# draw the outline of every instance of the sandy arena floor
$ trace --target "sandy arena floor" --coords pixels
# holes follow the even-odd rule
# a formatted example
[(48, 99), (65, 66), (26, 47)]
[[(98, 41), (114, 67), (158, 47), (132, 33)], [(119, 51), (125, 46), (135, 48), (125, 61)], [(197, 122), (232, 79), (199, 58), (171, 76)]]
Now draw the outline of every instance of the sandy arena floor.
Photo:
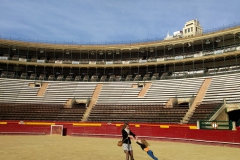
[[(116, 145), (118, 139), (110, 138), (77, 137), (65, 136), (0, 136), (0, 160), (89, 160), (125, 160), (125, 155), (122, 148)], [(150, 147), (156, 156), (161, 160), (236, 160), (240, 158), (240, 148), (227, 147), (184, 143), (173, 142), (153, 141), (148, 141), (151, 145)], [(142, 151), (140, 147), (134, 141), (133, 146), (135, 160), (152, 160), (146, 153)]]

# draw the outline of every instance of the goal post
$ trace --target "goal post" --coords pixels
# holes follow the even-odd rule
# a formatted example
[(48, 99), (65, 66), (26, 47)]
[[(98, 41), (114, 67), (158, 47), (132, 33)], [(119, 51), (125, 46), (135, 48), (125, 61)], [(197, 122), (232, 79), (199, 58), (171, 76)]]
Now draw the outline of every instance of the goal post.
[(51, 125), (51, 130), (50, 135), (61, 135), (62, 137), (63, 133), (63, 125)]

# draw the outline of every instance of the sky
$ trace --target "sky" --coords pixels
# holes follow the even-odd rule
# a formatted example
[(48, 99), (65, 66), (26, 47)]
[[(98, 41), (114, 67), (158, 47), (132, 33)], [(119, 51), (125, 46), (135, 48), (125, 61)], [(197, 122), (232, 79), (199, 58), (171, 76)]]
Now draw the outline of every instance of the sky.
[(182, 30), (186, 22), (194, 19), (198, 19), (204, 31), (206, 31), (234, 24), (240, 24), (240, 0), (164, 0), (0, 0), (0, 38), (9, 39), (14, 39), (26, 41), (32, 41), (52, 43), (77, 43), (81, 44), (86, 43), (117, 43), (154, 40), (166, 38), (167, 32), (171, 35), (176, 31)]

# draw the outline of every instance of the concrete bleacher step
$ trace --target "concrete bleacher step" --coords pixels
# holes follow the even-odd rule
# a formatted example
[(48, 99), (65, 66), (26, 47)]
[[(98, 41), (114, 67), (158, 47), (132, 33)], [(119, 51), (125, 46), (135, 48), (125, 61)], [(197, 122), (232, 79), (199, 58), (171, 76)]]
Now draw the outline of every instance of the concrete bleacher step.
[[(145, 105), (152, 104), (158, 104), (165, 105), (170, 98), (175, 97), (189, 97), (197, 95), (203, 81), (208, 78), (212, 79), (211, 83), (204, 96), (202, 102), (205, 103), (216, 101), (223, 101), (223, 98), (230, 99), (236, 99), (236, 103), (240, 97), (240, 80), (239, 82), (240, 73), (234, 73), (226, 75), (215, 75), (207, 77), (204, 77), (181, 79), (157, 80), (152, 82), (151, 86), (150, 86), (143, 97), (138, 97), (142, 89), (140, 86), (135, 88), (132, 86), (138, 84), (132, 81), (126, 82), (79, 82), (61, 81), (63, 82), (55, 81), (45, 81), (48, 85), (43, 95), (41, 96), (37, 96), (40, 87), (30, 87), (28, 83), (34, 83), (34, 80), (16, 79), (12, 79), (0, 78), (0, 103), (10, 102), (22, 104), (28, 103), (32, 103), (65, 104), (68, 99), (72, 98), (83, 99), (92, 98), (95, 89), (98, 84), (102, 84), (102, 88), (97, 99), (96, 104), (121, 104), (127, 106), (130, 104), (141, 104)], [(211, 109), (209, 108), (205, 108), (205, 112)], [(176, 113), (178, 111), (171, 111)], [(161, 112), (166, 114), (168, 112)]]

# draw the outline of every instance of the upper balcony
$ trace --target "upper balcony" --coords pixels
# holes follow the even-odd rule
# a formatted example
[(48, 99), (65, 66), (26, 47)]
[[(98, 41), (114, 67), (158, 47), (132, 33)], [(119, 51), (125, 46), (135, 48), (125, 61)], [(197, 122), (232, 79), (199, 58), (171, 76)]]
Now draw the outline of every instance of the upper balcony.
[(145, 42), (140, 42), (120, 44), (83, 44), (56, 44), (40, 42), (29, 42), (16, 40), (0, 39), (0, 62), (3, 63), (24, 64), (46, 66), (57, 66), (80, 67), (84, 66), (99, 67), (120, 67), (128, 65), (129, 66), (140, 66), (175, 63), (184, 63), (190, 61), (203, 60), (211, 58), (215, 58), (238, 55), (240, 52), (240, 25), (234, 25), (220, 30), (204, 33), (205, 34), (189, 37), (167, 40), (160, 40)]

